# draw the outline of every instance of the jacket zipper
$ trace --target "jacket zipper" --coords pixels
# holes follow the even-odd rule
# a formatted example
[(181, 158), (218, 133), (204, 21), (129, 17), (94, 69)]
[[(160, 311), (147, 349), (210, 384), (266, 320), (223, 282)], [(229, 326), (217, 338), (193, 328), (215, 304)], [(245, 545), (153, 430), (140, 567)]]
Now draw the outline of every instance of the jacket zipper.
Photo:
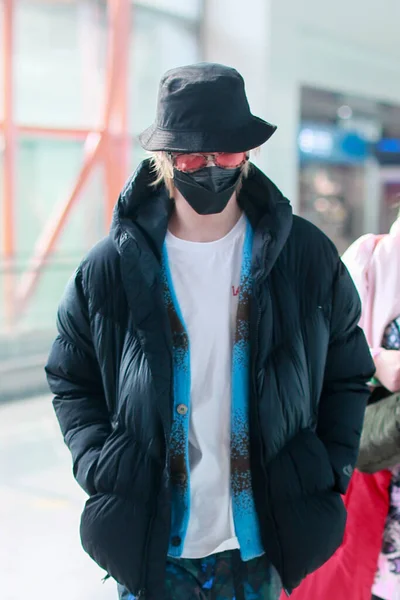
[[(255, 398), (258, 399), (258, 393), (256, 373), (256, 369), (259, 347), (259, 333), (262, 316), (262, 310), (258, 301), (257, 317), (255, 333), (255, 348), (253, 364), (253, 383)], [(283, 572), (283, 556), (278, 537), (276, 524), (272, 509), (268, 506), (269, 513), (274, 527), (280, 554), (281, 568)], [(263, 448), (262, 433), (261, 434), (259, 414), (258, 415), (258, 408), (256, 412), (257, 419), (258, 435), (259, 433), (261, 449)], [(261, 460), (262, 468), (266, 484), (269, 484), (263, 457), (262, 455)], [(283, 590), (288, 597), (292, 594), (292, 590), (284, 587)], [(266, 248), (264, 251), (264, 260), (266, 255)], [(261, 278), (258, 283), (261, 285)]]
[[(153, 509), (146, 535), (146, 540), (143, 554), (142, 567), (142, 573), (140, 578), (139, 591), (137, 595), (137, 600), (146, 600), (146, 593), (147, 591), (145, 587), (146, 581), (148, 558), (149, 548), (152, 535), (152, 531), (155, 519), (155, 513)], [(167, 445), (166, 450), (167, 453), (166, 458), (167, 462), (169, 459), (169, 451)], [(156, 507), (158, 503), (158, 499), (160, 492), (160, 488), (158, 491), (156, 505)], [(164, 427), (165, 442), (167, 438)]]
[[(147, 571), (148, 557), (149, 549), (154, 521), (155, 521), (154, 511), (153, 509), (152, 513), (146, 534), (146, 538), (144, 550), (143, 554), (141, 574), (139, 586), (139, 590), (137, 596), (137, 600), (146, 600), (146, 587), (145, 589)], [(155, 507), (158, 503), (158, 497), (161, 490), (158, 490), (157, 498)], [(164, 437), (166, 443), (166, 438), (165, 427), (164, 430)], [(167, 457), (168, 455), (168, 448), (167, 451)], [(160, 418), (161, 414), (159, 410)]]
[(147, 532), (145, 546), (143, 554), (142, 567), (142, 575), (141, 573), (139, 588), (137, 596), (138, 600), (145, 600), (146, 594), (146, 590), (145, 586), (146, 582), (147, 569), (148, 555), (152, 529), (154, 520), (154, 515), (152, 515), (149, 524)]
[[(154, 513), (153, 511), (149, 524), (147, 532), (145, 545), (142, 563), (142, 574), (140, 580), (139, 591), (137, 596), (138, 600), (145, 600), (146, 592), (145, 585), (146, 581), (147, 567), (149, 547), (152, 533), (153, 526), (155, 519)], [(164, 422), (163, 421), (163, 416), (157, 403), (157, 411), (159, 415), (161, 422), (163, 425), (164, 440), (166, 453), (166, 463), (169, 467), (169, 442)], [(169, 341), (167, 338), (167, 343), (172, 365), (172, 350), (171, 350)], [(173, 396), (172, 387), (172, 381), (170, 395)]]
[[(259, 331), (261, 322), (262, 314), (262, 309), (258, 305), (258, 310), (255, 334), (255, 349), (253, 365), (253, 382), (254, 390), (256, 398), (258, 398), (258, 393), (256, 375), (256, 367), (258, 355), (259, 345)], [(280, 553), (280, 559), (282, 570), (283, 572), (283, 558), (277, 533), (277, 528), (274, 516), (272, 510), (268, 507), (271, 519), (273, 523)], [(257, 409), (256, 413), (257, 415), (257, 420), (258, 432), (260, 437), (261, 447), (263, 446), (261, 430), (259, 424), (260, 422)], [(264, 463), (263, 456), (261, 460), (263, 473), (267, 484), (269, 483)], [(283, 588), (283, 590), (288, 597), (293, 593), (288, 588)]]

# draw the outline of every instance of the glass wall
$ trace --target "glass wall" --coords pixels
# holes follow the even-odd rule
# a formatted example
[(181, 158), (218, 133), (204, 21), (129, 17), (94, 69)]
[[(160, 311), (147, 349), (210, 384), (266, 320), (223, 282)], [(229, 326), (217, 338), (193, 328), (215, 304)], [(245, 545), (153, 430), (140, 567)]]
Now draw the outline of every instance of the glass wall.
[(303, 86), (301, 93), (301, 121), (298, 139), (300, 164), (299, 193), (301, 214), (321, 228), (336, 244), (340, 252), (344, 252), (353, 241), (365, 232), (380, 233), (387, 232), (397, 215), (399, 201), (400, 179), (400, 106), (386, 104), (373, 99)]
[[(37, 0), (19, 0), (15, 4), (15, 33), (13, 63), (14, 77), (14, 113), (16, 126), (22, 127), (17, 137), (16, 164), (16, 191), (14, 200), (16, 249), (14, 275), (16, 285), (25, 271), (38, 239), (48, 220), (63, 200), (69, 197), (78, 177), (85, 155), (84, 144), (85, 132), (100, 128), (105, 101), (108, 33), (107, 6), (103, 0), (77, 0), (53, 3)], [(131, 32), (129, 44), (128, 115), (131, 144), (130, 168), (134, 169), (143, 156), (136, 136), (154, 120), (159, 80), (163, 72), (175, 66), (198, 61), (200, 57), (200, 34), (201, 2), (143, 0), (131, 4)], [(40, 281), (22, 316), (14, 322), (14, 333), (28, 330), (53, 331), (56, 307), (68, 278), (85, 252), (107, 232), (103, 173), (100, 167), (92, 172), (81, 198), (73, 208), (65, 228), (46, 264)], [(5, 330), (4, 293), (0, 300), (0, 332)], [(62, 136), (48, 128), (70, 130)], [(2, 166), (2, 141), (0, 137), (0, 170)], [(31, 132), (29, 127), (42, 128), (41, 132)], [(4, 4), (0, 1), (0, 19)]]

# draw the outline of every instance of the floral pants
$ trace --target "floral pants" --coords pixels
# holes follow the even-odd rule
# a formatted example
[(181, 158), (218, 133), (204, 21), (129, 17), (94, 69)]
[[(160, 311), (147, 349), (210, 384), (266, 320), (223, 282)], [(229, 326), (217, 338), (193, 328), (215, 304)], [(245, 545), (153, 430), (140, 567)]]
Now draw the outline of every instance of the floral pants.
[[(241, 561), (239, 551), (233, 550), (214, 555), (201, 559), (168, 559), (166, 577), (166, 589), (165, 600), (279, 600), (281, 589), (280, 577), (264, 556), (245, 562)], [(121, 600), (135, 600), (132, 595), (125, 594), (120, 590)]]

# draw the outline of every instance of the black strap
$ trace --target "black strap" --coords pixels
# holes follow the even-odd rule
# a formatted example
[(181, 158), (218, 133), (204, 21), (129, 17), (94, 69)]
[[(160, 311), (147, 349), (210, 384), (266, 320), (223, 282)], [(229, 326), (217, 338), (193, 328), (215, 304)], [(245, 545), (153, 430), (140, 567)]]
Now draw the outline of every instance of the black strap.
[(245, 600), (245, 595), (243, 581), (244, 583), (244, 577), (246, 572), (245, 565), (241, 559), (240, 555), (240, 551), (234, 550), (232, 557), (232, 576), (233, 584), (235, 595), (235, 600)]

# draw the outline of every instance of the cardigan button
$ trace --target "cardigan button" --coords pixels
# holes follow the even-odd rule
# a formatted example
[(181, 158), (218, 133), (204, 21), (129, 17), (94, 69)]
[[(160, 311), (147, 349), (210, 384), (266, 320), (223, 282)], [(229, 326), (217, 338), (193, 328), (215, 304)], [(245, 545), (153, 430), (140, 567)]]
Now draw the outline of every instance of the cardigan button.
[(183, 416), (187, 414), (188, 411), (188, 407), (184, 404), (179, 404), (176, 409), (178, 413), (179, 414)]
[(178, 547), (180, 546), (182, 541), (180, 537), (178, 536), (174, 536), (171, 541), (173, 547)]

